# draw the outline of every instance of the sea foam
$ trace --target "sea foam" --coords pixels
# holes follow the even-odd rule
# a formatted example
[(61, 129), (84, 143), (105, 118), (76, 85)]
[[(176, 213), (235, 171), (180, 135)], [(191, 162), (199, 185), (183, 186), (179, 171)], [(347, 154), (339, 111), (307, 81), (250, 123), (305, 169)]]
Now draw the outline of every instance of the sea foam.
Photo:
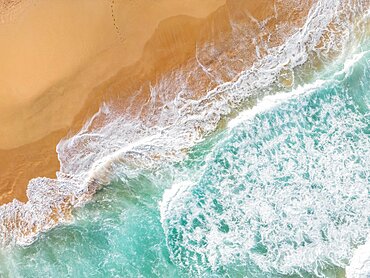
[(350, 265), (346, 267), (346, 273), (348, 278), (368, 278), (370, 274), (370, 233), (365, 244), (361, 245), (356, 249), (352, 258), (351, 257)]
[[(348, 57), (339, 69), (326, 80), (318, 80), (292, 91), (290, 97), (285, 93), (265, 97), (254, 107), (241, 113), (228, 127), (229, 131), (217, 145), (209, 156), (198, 180), (184, 181), (165, 192), (161, 206), (161, 218), (172, 259), (179, 265), (199, 275), (209, 268), (214, 271), (236, 265), (245, 269), (259, 269), (265, 273), (288, 274), (309, 272), (321, 277), (329, 265), (344, 267), (353, 249), (368, 233), (368, 219), (370, 203), (368, 197), (370, 168), (369, 159), (370, 141), (367, 128), (369, 123), (368, 108), (361, 109), (361, 105), (370, 106), (370, 101), (363, 98), (359, 106), (356, 94), (360, 92), (366, 97), (368, 93), (369, 61), (369, 50)], [(365, 247), (358, 251), (362, 260), (366, 259)], [(353, 80), (358, 80), (358, 86), (348, 86)], [(360, 275), (368, 275), (367, 269)]]

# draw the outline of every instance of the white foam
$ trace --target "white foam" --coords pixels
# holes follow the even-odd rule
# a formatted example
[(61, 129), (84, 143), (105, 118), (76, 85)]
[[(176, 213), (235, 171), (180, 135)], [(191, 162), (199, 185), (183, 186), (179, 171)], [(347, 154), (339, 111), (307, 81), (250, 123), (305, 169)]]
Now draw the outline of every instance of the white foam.
[(189, 181), (184, 181), (172, 185), (170, 188), (165, 190), (163, 194), (162, 200), (159, 204), (161, 216), (161, 223), (164, 224), (165, 220), (169, 218), (168, 217), (172, 210), (171, 205), (171, 204), (179, 202), (179, 198), (183, 198), (185, 193), (189, 187), (190, 189), (193, 184)]
[(278, 94), (266, 96), (250, 109), (242, 111), (237, 117), (231, 120), (228, 124), (228, 128), (232, 129), (239, 125), (240, 123), (245, 122), (254, 118), (258, 114), (265, 112), (274, 108), (286, 101), (290, 100), (303, 94), (308, 94), (316, 90), (324, 85), (328, 81), (322, 80), (317, 80), (313, 83), (306, 84), (302, 86), (299, 86), (291, 92), (283, 92)]
[(351, 257), (350, 265), (346, 267), (346, 274), (348, 278), (369, 278), (370, 276), (370, 234), (369, 232), (367, 240), (364, 244), (359, 246), (355, 251), (352, 258)]

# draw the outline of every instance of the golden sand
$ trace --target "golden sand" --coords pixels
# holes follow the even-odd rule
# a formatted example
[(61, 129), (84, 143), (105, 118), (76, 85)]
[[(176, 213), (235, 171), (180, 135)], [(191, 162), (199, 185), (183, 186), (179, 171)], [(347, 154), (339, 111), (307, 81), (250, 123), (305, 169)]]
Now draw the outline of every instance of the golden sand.
[[(103, 101), (115, 100), (125, 107), (129, 95), (141, 88), (142, 92), (136, 100), (135, 105), (140, 108), (148, 98), (148, 85), (157, 82), (158, 78), (176, 68), (194, 68), (196, 48), (206, 42), (211, 43), (219, 50), (217, 57), (203, 55), (202, 60), (209, 69), (215, 69), (221, 81), (227, 81), (232, 77), (227, 73), (231, 69), (236, 73), (254, 62), (256, 58), (256, 43), (270, 36), (267, 47), (277, 45), (298, 26), (302, 25), (312, 2), (297, 4), (292, 1), (271, 1), (233, 0), (229, 1), (219, 0), (160, 0), (156, 1), (134, 0), (109, 1), (105, 0), (40, 0), (27, 2), (27, 6), (14, 16), (8, 16), (0, 26), (0, 203), (6, 203), (13, 199), (26, 200), (25, 190), (30, 178), (41, 176), (54, 177), (59, 165), (55, 151), (56, 143), (69, 133), (76, 132), (91, 115), (96, 112)], [(192, 84), (194, 92), (201, 94), (217, 83), (200, 71)], [(241, 27), (243, 41), (238, 43), (233, 40), (233, 30), (230, 24), (231, 19)], [(0, 0), (0, 8), (5, 9), (1, 14), (0, 18), (6, 18), (6, 8), (2, 3), (13, 2), (12, 9), (27, 1), (13, 0)], [(270, 19), (263, 26), (259, 22), (264, 19)]]

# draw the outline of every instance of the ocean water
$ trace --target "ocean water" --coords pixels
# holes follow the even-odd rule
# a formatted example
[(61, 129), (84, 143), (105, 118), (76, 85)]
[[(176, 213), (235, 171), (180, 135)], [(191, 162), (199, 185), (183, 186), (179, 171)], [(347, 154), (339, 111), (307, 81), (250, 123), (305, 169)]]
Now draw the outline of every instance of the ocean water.
[[(90, 202), (73, 212), (74, 221), (67, 225), (61, 225), (43, 234), (29, 246), (8, 246), (0, 251), (0, 277), (307, 277), (343, 277), (355, 250), (366, 242), (370, 221), (370, 52), (365, 43), (343, 61), (335, 63), (316, 80), (292, 90), (260, 99), (254, 108), (244, 110), (222, 130), (191, 148), (186, 158), (152, 171), (147, 169), (131, 170), (128, 175), (127, 168), (117, 168), (114, 180), (98, 192)], [(363, 268), (361, 278), (370, 276), (369, 268)]]

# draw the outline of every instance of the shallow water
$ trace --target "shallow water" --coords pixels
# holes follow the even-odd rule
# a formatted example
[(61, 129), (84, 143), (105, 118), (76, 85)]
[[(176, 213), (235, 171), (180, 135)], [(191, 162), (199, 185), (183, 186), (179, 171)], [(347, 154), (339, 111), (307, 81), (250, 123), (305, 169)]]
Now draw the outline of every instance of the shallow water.
[(258, 111), (246, 110), (230, 123), (228, 128), (210, 137), (193, 148), (185, 161), (170, 164), (155, 171), (139, 169), (130, 173), (117, 169), (115, 181), (100, 191), (89, 204), (74, 211), (74, 222), (42, 234), (38, 240), (28, 247), (10, 246), (0, 251), (0, 277), (49, 277), (53, 276), (78, 277), (297, 277), (342, 277), (356, 247), (364, 243), (369, 229), (370, 187), (370, 54), (364, 47), (343, 63), (337, 63), (313, 84), (265, 98), (256, 106)]

